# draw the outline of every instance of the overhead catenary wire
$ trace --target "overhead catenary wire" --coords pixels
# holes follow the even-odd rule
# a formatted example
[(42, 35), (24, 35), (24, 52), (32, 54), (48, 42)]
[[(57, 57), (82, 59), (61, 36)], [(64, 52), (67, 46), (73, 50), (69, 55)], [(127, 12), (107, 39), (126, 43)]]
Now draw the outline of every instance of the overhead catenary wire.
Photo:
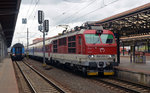
[[(67, 19), (69, 19), (74, 15), (76, 15), (82, 11), (87, 8), (91, 5), (96, 1), (98, 0), (92, 0), (90, 3), (85, 6), (81, 8), (80, 9), (69, 16), (68, 17)], [(65, 19), (62, 20), (62, 21), (59, 22), (63, 22), (67, 20)]]
[(105, 7), (118, 1), (120, 0), (116, 0), (112, 2), (111, 2), (106, 5), (105, 3), (103, 7), (102, 5), (101, 7), (87, 13), (77, 18), (70, 20), (69, 22), (77, 20), (90, 14), (99, 10), (100, 9), (104, 8)]
[[(33, 23), (35, 19), (36, 12), (34, 13), (34, 10), (35, 11), (37, 10), (35, 10), (38, 5), (40, 0), (37, 0), (32, 11), (28, 17), (27, 18), (27, 19), (31, 18), (32, 14), (35, 13), (34, 14), (33, 17), (32, 23)], [(31, 28), (32, 25), (31, 24), (29, 28)], [(28, 9), (28, 11), (27, 14), (29, 11)]]
[[(34, 12), (36, 7), (39, 3), (40, 0), (38, 0), (36, 1), (33, 9), (32, 12), (29, 14), (29, 11), (31, 7), (33, 5), (33, 0), (30, 2), (31, 3), (27, 11), (25, 18), (27, 19), (27, 22), (30, 17), (31, 17), (34, 11)], [(24, 29), (26, 25), (23, 26), (23, 30), (26, 30)], [(29, 14), (29, 15), (28, 14)], [(31, 26), (30, 27), (31, 27)]]
[(38, 1), (36, 2), (34, 7), (31, 13), (28, 17), (29, 19), (31, 17), (36, 8), (36, 7), (38, 4), (40, 0), (36, 0)]
[[(31, 7), (33, 3), (33, 0), (31, 0), (30, 5), (29, 3), (29, 7), (26, 14), (25, 18), (27, 18), (27, 16)], [(24, 31), (25, 26), (24, 24), (23, 29)]]
[[(103, 1), (103, 6), (100, 7), (85, 14), (79, 17), (75, 18), (72, 17), (73, 14), (69, 16), (69, 17), (64, 19), (64, 20), (58, 22), (60, 23), (64, 23), (62, 22), (68, 23), (70, 23), (81, 18), (85, 17), (90, 14), (99, 10), (105, 7), (118, 1), (120, 0), (116, 0), (111, 2), (107, 4), (105, 4), (104, 0)], [(69, 19), (71, 20), (68, 20)], [(68, 21), (69, 22), (67, 22), (67, 21)]]
[[(35, 0), (29, 0), (32, 2), (30, 2), (28, 7), (27, 10), (25, 17), (27, 19), (31, 18), (32, 15), (35, 10), (36, 6), (38, 5), (40, 0), (36, 0), (35, 2), (35, 6), (33, 1)], [(26, 25), (25, 24), (22, 28), (24, 33), (24, 30), (27, 30), (25, 29)], [(33, 6), (34, 5), (33, 9), (31, 9), (31, 6)], [(19, 38), (23, 38), (23, 37), (16, 37)], [(31, 10), (32, 12), (29, 11)], [(24, 39), (25, 38), (27, 37), (24, 37)], [(16, 31), (15, 32), (16, 34)], [(27, 33), (27, 32), (26, 31), (26, 33)], [(19, 32), (19, 34), (20, 34), (20, 33)]]
[(33, 0), (31, 0), (30, 5), (27, 11), (25, 18), (26, 18), (32, 5), (33, 4)]
[[(38, 1), (36, 2), (33, 10), (28, 18), (30, 18), (32, 15), (33, 14), (33, 18), (32, 22), (30, 23), (33, 23), (35, 21), (36, 15), (37, 8), (36, 8), (39, 4), (40, 0), (36, 0)], [(31, 24), (29, 28), (33, 27), (32, 26)], [(33, 13), (34, 11), (35, 11), (34, 15)], [(36, 10), (35, 10), (35, 9), (36, 9)]]

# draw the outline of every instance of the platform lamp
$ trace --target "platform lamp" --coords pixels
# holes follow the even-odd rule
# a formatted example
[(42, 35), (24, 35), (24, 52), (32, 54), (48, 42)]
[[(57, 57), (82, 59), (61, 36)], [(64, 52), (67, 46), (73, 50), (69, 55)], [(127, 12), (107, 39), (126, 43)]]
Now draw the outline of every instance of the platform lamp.
[(39, 31), (43, 33), (43, 67), (47, 66), (46, 65), (45, 58), (45, 33), (48, 33), (49, 29), (49, 20), (44, 20), (44, 12), (42, 10), (38, 10), (38, 22), (40, 25), (38, 27)]

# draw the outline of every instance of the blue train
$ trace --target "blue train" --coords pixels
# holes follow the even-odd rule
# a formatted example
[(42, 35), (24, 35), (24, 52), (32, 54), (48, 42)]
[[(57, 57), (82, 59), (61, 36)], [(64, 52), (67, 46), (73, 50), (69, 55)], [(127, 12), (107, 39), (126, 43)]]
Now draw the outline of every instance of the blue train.
[(21, 44), (19, 43), (17, 43), (14, 45), (13, 46), (11, 49), (11, 57), (12, 61), (19, 61), (23, 59), (25, 55), (24, 48), (25, 47)]

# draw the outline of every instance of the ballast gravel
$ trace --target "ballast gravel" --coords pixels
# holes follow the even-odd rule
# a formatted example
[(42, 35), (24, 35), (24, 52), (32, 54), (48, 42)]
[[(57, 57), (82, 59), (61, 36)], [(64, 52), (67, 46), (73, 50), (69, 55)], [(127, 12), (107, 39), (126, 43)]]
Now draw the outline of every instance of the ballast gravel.
[[(39, 70), (43, 72), (47, 75), (54, 79), (55, 79), (55, 81), (59, 82), (62, 86), (66, 87), (72, 91), (74, 93), (117, 93), (117, 92), (103, 86), (101, 86), (101, 85), (91, 81), (90, 80), (89, 78), (85, 78), (79, 75), (73, 74), (75, 73), (68, 72), (58, 68), (51, 66), (50, 65), (51, 69), (47, 70), (44, 69), (42, 65), (43, 64), (39, 62), (34, 60), (28, 59), (28, 62), (32, 65), (39, 69)], [(25, 60), (27, 61), (26, 58)]]

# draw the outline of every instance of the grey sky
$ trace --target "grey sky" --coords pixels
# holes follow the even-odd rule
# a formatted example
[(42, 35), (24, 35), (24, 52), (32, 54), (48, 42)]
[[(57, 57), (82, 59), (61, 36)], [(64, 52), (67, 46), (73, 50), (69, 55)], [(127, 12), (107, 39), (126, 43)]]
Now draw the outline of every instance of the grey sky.
[[(50, 30), (47, 36), (48, 37), (50, 37), (62, 32), (63, 28), (58, 27), (58, 25), (63, 24), (67, 24), (71, 26), (72, 27), (76, 25), (79, 25), (87, 21), (96, 21), (101, 20), (108, 17), (125, 11), (139, 6), (150, 2), (149, 0), (39, 0), (39, 2), (36, 6), (36, 4), (38, 0), (22, 0), (22, 2), (19, 13), (17, 22), (14, 36), (12, 44), (19, 42), (24, 44), (25, 46), (26, 44), (26, 31), (27, 27), (29, 28), (30, 44), (31, 44), (33, 39), (37, 38), (42, 36), (42, 33), (38, 31), (37, 26), (38, 26), (37, 15), (37, 11), (39, 10), (43, 10), (45, 15), (45, 19), (49, 19), (50, 21)], [(21, 21), (22, 21), (22, 18), (26, 18), (28, 19), (28, 23), (27, 25), (23, 25)], [(115, 2), (111, 4), (110, 5), (111, 2)], [(95, 9), (95, 12), (91, 12), (94, 11)]]

